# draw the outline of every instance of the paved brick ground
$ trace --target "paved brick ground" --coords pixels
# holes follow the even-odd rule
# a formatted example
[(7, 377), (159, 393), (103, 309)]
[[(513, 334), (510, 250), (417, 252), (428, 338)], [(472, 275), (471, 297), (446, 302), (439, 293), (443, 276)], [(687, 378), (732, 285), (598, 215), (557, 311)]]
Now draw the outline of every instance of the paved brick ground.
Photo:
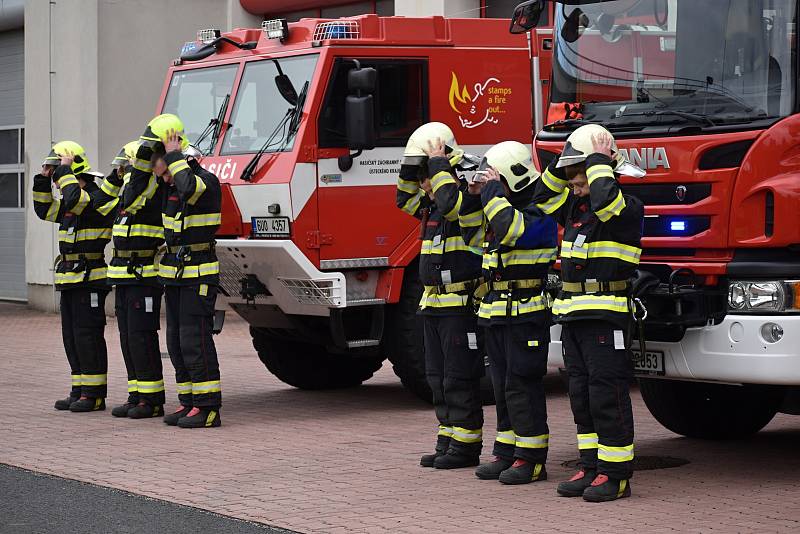
[[(636, 394), (637, 455), (663, 455), (688, 459), (691, 463), (680, 468), (636, 473), (633, 498), (606, 506), (555, 497), (555, 483), (571, 472), (561, 464), (575, 458), (573, 428), (564, 390), (556, 376), (548, 380), (552, 446), (548, 469), (552, 480), (521, 487), (508, 487), (476, 479), (470, 470), (443, 472), (417, 467), (418, 455), (428, 451), (433, 440), (434, 419), (430, 410), (403, 390), (387, 366), (360, 389), (331, 392), (304, 392), (292, 389), (267, 374), (253, 352), (244, 323), (230, 319), (218, 341), (224, 388), (223, 428), (207, 430), (184, 430), (166, 427), (160, 420), (136, 421), (113, 419), (108, 412), (78, 415), (53, 411), (52, 402), (67, 392), (68, 370), (61, 350), (58, 316), (37, 313), (19, 305), (0, 304), (3, 342), (0, 346), (0, 389), (5, 408), (0, 411), (0, 462), (107, 486), (303, 532), (496, 532), (537, 531), (564, 532), (612, 531), (667, 532), (675, 531), (752, 532), (798, 531), (800, 527), (800, 493), (796, 486), (800, 469), (800, 418), (780, 415), (759, 435), (743, 442), (711, 443), (681, 438), (661, 428), (649, 415)], [(124, 371), (113, 325), (107, 329), (110, 352), (110, 405), (125, 399)], [(494, 425), (493, 409), (487, 408), (487, 429)], [(174, 382), (168, 374), (169, 391), (174, 392)]]

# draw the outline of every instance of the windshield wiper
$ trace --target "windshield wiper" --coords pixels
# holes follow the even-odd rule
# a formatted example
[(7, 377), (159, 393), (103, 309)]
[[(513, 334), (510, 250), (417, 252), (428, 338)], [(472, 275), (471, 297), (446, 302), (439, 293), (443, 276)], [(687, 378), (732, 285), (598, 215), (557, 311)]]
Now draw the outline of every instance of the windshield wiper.
[(713, 120), (706, 115), (699, 114), (678, 110), (663, 109), (665, 110), (657, 110), (629, 113), (623, 113), (617, 116), (608, 119), (608, 122), (614, 122), (631, 117), (649, 117), (670, 115), (679, 117), (712, 127), (717, 125)]
[[(244, 181), (250, 181), (262, 155), (272, 146), (276, 143), (275, 138), (278, 133), (284, 131), (295, 110), (295, 108), (289, 108), (284, 116), (279, 122), (271, 134), (267, 137), (266, 141), (245, 167), (242, 172), (240, 179)], [(277, 140), (282, 141), (283, 136)]]
[(598, 120), (592, 120), (581, 118), (571, 118), (569, 119), (565, 119), (557, 120), (551, 123), (544, 125), (542, 129), (550, 131), (561, 128), (570, 128), (576, 126), (582, 126), (588, 124), (599, 124), (602, 122)]
[(306, 80), (297, 99), (297, 103), (292, 111), (292, 116), (289, 123), (289, 127), (285, 142), (286, 144), (295, 135), (299, 127), (300, 120), (302, 116), (302, 112), (309, 87), (309, 82)]
[(207, 150), (201, 152), (205, 155), (208, 155), (212, 153), (220, 134), (224, 117), (227, 109), (230, 98), (230, 94), (226, 94), (215, 117), (212, 117), (204, 131), (200, 134), (194, 144), (199, 150), (201, 144), (209, 134), (212, 134), (209, 146)]

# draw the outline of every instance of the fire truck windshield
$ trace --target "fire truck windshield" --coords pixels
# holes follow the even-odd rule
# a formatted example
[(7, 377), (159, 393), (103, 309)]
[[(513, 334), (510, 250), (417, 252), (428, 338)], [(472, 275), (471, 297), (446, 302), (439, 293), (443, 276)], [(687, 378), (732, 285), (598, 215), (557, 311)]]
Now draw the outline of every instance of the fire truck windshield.
[(247, 63), (239, 86), (230, 121), (230, 126), (222, 148), (222, 154), (232, 154), (255, 153), (263, 148), (263, 152), (272, 152), (292, 149), (294, 136), (291, 126), (292, 121), (286, 119), (290, 111), (295, 112), (295, 103), (302, 107), (302, 89), (312, 79), (318, 58), (317, 54), (262, 60)]
[[(792, 113), (794, 107), (796, 70), (796, 0), (616, 0), (579, 6), (556, 5), (556, 44), (554, 52), (551, 101), (555, 103), (581, 104), (569, 108), (581, 110), (583, 121), (602, 122), (611, 126), (651, 125), (691, 123), (700, 127), (774, 120)], [(550, 120), (577, 118), (571, 115), (554, 117), (551, 110)]]

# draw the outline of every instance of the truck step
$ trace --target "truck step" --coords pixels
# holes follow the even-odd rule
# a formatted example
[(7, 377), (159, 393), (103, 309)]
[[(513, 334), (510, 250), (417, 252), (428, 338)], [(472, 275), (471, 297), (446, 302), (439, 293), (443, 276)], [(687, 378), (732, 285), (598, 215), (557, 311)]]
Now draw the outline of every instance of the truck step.
[(380, 339), (360, 339), (356, 340), (347, 340), (347, 348), (357, 348), (378, 346), (380, 343)]

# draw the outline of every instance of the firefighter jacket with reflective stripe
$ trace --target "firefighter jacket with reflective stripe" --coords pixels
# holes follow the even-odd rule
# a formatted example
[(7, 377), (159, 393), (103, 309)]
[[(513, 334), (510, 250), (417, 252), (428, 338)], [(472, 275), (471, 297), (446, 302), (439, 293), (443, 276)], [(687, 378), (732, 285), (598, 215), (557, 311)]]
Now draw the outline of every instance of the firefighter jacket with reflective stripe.
[[(482, 270), (484, 279), (488, 282), (488, 292), (482, 299), (478, 312), (480, 324), (512, 324), (522, 322), (544, 320), (543, 315), (547, 313), (548, 303), (543, 293), (543, 287), (512, 287), (530, 285), (537, 281), (544, 281), (557, 253), (557, 227), (555, 222), (532, 203), (532, 188), (526, 189), (507, 198), (502, 184), (497, 181), (491, 181), (484, 186), (479, 198), (481, 202), (476, 209), (465, 201), (459, 213), (459, 221), (465, 241), (471, 246), (483, 246)], [(492, 283), (504, 282), (512, 289), (494, 289)]]
[[(98, 212), (93, 206), (93, 201), (100, 192), (92, 175), (85, 174), (80, 177), (87, 184), (81, 189), (78, 179), (72, 172), (70, 166), (61, 165), (56, 168), (52, 179), (41, 174), (35, 175), (33, 183), (33, 198), (34, 210), (39, 218), (59, 225), (59, 258), (55, 271), (55, 282), (57, 289), (67, 289), (82, 286), (105, 287), (107, 269), (104, 254), (104, 250), (112, 235), (112, 217)], [(61, 190), (61, 199), (53, 198), (52, 187), (53, 180)]]
[[(215, 234), (221, 223), (221, 190), (218, 178), (193, 159), (187, 161), (181, 152), (175, 151), (166, 154), (164, 159), (173, 178), (173, 185), (166, 188), (162, 212), (165, 240), (170, 250), (161, 258), (158, 270), (159, 280), (166, 285), (189, 285), (206, 284), (219, 285), (219, 263), (214, 250)], [(209, 244), (208, 250), (189, 250), (188, 245), (198, 245)]]
[[(569, 192), (564, 169), (556, 169), (552, 163), (536, 186), (535, 200), (544, 211), (552, 215), (564, 229), (561, 251), (561, 277), (564, 282), (595, 282), (624, 281), (630, 279), (639, 263), (644, 210), (642, 202), (634, 197), (623, 194), (614, 175), (609, 157), (599, 154), (591, 154), (586, 161), (586, 173), (590, 189), (589, 197), (578, 198)], [(627, 291), (600, 291), (593, 293), (562, 291), (553, 304), (554, 320), (561, 322), (592, 318), (612, 321), (618, 324), (627, 324), (630, 314)]]
[(422, 240), (420, 260), (420, 279), (424, 287), (420, 305), (420, 314), (435, 315), (472, 312), (463, 308), (471, 302), (471, 295), (481, 274), (481, 247), (467, 246), (462, 237), (458, 221), (459, 210), (467, 203), (473, 209), (480, 209), (480, 200), (466, 194), (466, 184), (454, 177), (448, 160), (443, 157), (433, 157), (428, 162), (428, 171), (431, 176), (431, 184), (434, 199), (432, 203), (420, 187), (416, 175), (416, 167), (402, 166), (397, 187), (397, 204), (403, 211), (422, 219)]
[(114, 171), (103, 182), (94, 204), (99, 213), (114, 215), (113, 238), (114, 253), (108, 272), (108, 283), (113, 284), (158, 284), (157, 275), (156, 252), (164, 241), (164, 231), (162, 223), (162, 210), (165, 185), (152, 171), (150, 160), (137, 158), (131, 171), (122, 178)]

